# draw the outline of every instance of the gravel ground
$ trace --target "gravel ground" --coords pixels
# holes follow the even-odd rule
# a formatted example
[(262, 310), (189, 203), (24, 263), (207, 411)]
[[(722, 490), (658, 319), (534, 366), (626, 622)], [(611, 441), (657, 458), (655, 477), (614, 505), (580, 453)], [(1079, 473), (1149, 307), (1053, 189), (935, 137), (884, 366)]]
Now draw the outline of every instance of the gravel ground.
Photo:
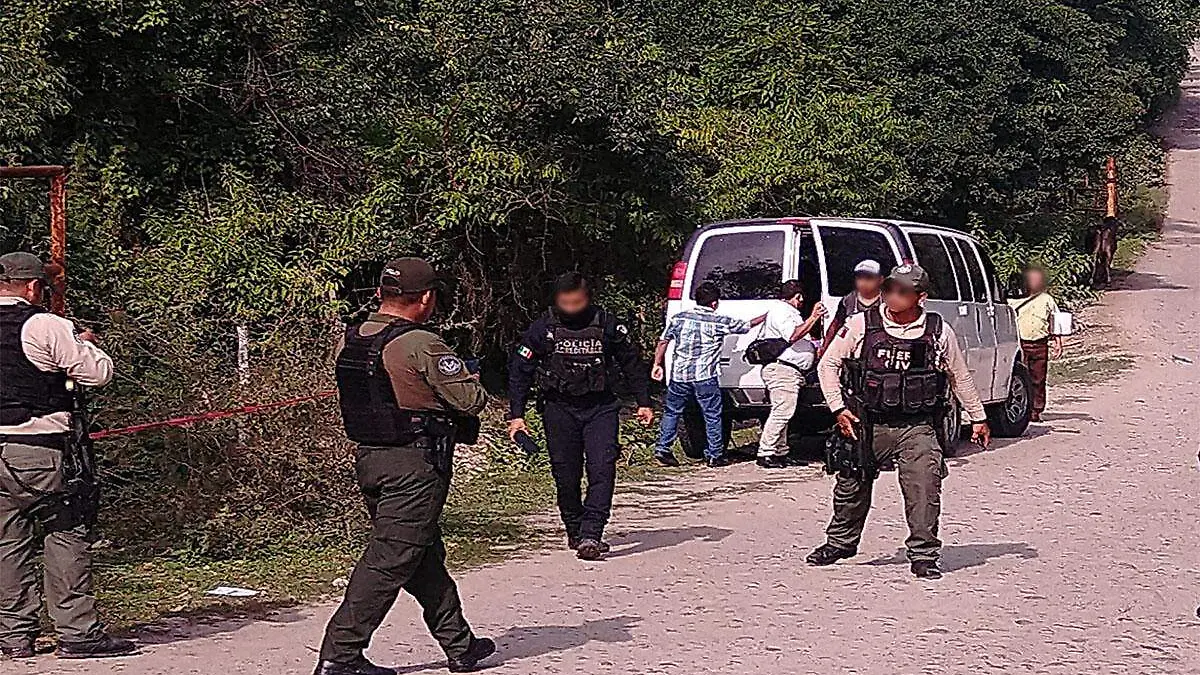
[[(996, 443), (994, 450), (953, 460), (944, 498), (945, 579), (925, 583), (910, 577), (901, 547), (906, 531), (893, 473), (881, 479), (861, 555), (829, 569), (806, 568), (801, 559), (822, 540), (832, 483), (813, 467), (765, 475), (750, 464), (627, 489), (619, 497), (612, 530), (613, 556), (601, 564), (581, 564), (565, 551), (544, 552), (461, 576), (468, 614), (481, 634), (495, 635), (501, 647), (493, 673), (981, 673), (1199, 673), (1197, 601), (1196, 394), (1200, 381), (1200, 278), (1200, 67), (1185, 85), (1185, 97), (1170, 129), (1172, 198), (1167, 232), (1095, 313), (1108, 327), (1097, 350), (1117, 349), (1138, 355), (1135, 367), (1111, 381), (1054, 390), (1048, 420), (1023, 439)], [(265, 620), (222, 621), (145, 635), (146, 653), (139, 657), (99, 664), (73, 664), (47, 659), (7, 666), (5, 672), (165, 674), (308, 673), (332, 603), (277, 614)], [(439, 670), (442, 662), (411, 600), (400, 601), (370, 654), (379, 662), (399, 665), (401, 674)]]

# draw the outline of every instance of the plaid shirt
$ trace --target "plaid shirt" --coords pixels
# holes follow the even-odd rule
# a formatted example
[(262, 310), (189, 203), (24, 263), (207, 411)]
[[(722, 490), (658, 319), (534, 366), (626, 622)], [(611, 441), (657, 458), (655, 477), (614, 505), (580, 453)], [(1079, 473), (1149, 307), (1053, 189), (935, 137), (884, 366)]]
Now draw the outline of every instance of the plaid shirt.
[(732, 334), (743, 334), (752, 330), (749, 322), (719, 314), (707, 307), (698, 306), (692, 309), (681, 312), (671, 319), (660, 339), (675, 342), (671, 370), (671, 381), (698, 382), (714, 378), (719, 375), (721, 349), (725, 338)]

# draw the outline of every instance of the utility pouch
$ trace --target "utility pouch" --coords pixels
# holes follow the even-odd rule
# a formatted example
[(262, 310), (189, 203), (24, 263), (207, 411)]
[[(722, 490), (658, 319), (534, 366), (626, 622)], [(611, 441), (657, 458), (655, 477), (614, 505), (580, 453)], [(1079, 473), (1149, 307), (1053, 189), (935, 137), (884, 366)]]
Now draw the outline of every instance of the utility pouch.
[(481, 426), (481, 422), (478, 417), (470, 416), (464, 416), (456, 419), (454, 425), (454, 442), (457, 444), (472, 445), (478, 442)]

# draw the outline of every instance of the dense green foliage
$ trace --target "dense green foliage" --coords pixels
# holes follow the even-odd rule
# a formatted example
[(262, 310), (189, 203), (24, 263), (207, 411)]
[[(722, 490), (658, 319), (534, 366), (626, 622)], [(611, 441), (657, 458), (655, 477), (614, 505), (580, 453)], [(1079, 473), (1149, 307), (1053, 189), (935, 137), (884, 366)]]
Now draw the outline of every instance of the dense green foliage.
[[(419, 2), (316, 0), (9, 0), (0, 5), (0, 159), (8, 163), (70, 163), (72, 313), (100, 329), (120, 363), (121, 379), (104, 396), (103, 422), (114, 424), (327, 388), (330, 351), (342, 315), (358, 306), (383, 260), (398, 254), (430, 255), (458, 278), (457, 304), (445, 319), (468, 348), (498, 360), (517, 329), (542, 305), (545, 281), (574, 266), (605, 280), (605, 300), (654, 326), (667, 269), (690, 229), (708, 220), (745, 216), (809, 213), (913, 216), (981, 232), (997, 245), (1008, 269), (1041, 250), (1074, 281), (1082, 228), (1094, 217), (1100, 164), (1111, 153), (1122, 158), (1127, 196), (1145, 195), (1159, 183), (1161, 154), (1147, 130), (1175, 96), (1197, 22), (1192, 0), (647, 0), (637, 3), (572, 0), (423, 0)], [(110, 444), (121, 543), (225, 553), (293, 530), (338, 536), (350, 497), (334, 420), (328, 405), (244, 423)], [(0, 248), (46, 248), (44, 184), (0, 184)], [(249, 328), (250, 372), (238, 381), (236, 327)]]

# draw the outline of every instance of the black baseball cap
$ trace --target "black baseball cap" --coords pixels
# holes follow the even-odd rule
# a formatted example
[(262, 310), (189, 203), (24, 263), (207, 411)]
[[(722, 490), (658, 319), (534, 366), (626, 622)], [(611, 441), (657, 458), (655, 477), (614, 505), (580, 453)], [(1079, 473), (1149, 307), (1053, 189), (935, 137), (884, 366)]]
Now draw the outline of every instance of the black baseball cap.
[(414, 257), (406, 257), (393, 260), (387, 263), (382, 270), (379, 284), (381, 288), (392, 289), (403, 294), (422, 292), (433, 289), (442, 290), (446, 284), (444, 278), (440, 277), (429, 263), (423, 259)]
[(40, 280), (48, 282), (48, 276), (46, 272), (46, 267), (38, 257), (30, 253), (24, 252), (13, 252), (0, 256), (0, 281)]

